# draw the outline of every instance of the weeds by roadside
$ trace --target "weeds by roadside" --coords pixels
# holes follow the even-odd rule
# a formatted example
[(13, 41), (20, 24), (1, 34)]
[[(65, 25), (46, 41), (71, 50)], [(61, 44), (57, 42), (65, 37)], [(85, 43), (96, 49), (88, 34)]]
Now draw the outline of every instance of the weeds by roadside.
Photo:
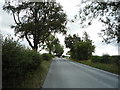
[(80, 63), (84, 64), (97, 68), (107, 71), (112, 73), (119, 74), (120, 76), (119, 67), (117, 64), (106, 64), (97, 62), (95, 63), (90, 60), (82, 60), (84, 61), (80, 60), (77, 60), (69, 58), (69, 60), (70, 60)]
[[(5, 88), (37, 88), (41, 86), (43, 82), (50, 65), (50, 64), (52, 60), (52, 56), (51, 56), (48, 54), (46, 54), (45, 58), (39, 53), (32, 50), (28, 49), (23, 46), (17, 41), (13, 40), (12, 38), (8, 37), (9, 38), (5, 38), (2, 42), (2, 86), (3, 90)], [(47, 57), (47, 61), (46, 59)]]
[(27, 76), (25, 82), (24, 80), (21, 86), (18, 87), (27, 88), (38, 88), (42, 87), (43, 84), (46, 77), (48, 71), (51, 63), (53, 61), (51, 60), (49, 61), (43, 61), (39, 67), (33, 72), (31, 72), (27, 73)]

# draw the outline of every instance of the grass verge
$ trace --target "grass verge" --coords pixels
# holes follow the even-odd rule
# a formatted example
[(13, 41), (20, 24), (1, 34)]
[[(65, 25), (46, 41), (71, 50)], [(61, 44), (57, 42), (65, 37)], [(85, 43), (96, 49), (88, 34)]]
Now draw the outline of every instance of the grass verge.
[(42, 87), (43, 84), (46, 77), (48, 71), (51, 63), (52, 61), (53, 60), (48, 61), (44, 60), (46, 61), (42, 61), (41, 66), (40, 64), (36, 71), (27, 73), (26, 78), (26, 79), (27, 80), (23, 81), (22, 85), (18, 86), (20, 88), (38, 88)]
[(69, 58), (69, 60), (70, 60), (80, 63), (88, 65), (93, 67), (107, 71), (115, 74), (119, 74), (120, 76), (119, 67), (119, 66), (115, 64), (110, 64), (98, 63), (99, 62), (94, 63), (90, 60), (86, 60), (82, 61)]

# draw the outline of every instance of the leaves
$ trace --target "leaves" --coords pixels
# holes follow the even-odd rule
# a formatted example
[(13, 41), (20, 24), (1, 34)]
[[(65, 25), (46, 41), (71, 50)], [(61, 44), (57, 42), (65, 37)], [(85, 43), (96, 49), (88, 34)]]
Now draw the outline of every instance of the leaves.
[(61, 41), (57, 40), (59, 39), (57, 38), (51, 34), (51, 35), (48, 36), (45, 43), (46, 43), (46, 50), (50, 51), (49, 52), (50, 55), (52, 53), (54, 49), (56, 44), (57, 44)]
[(67, 48), (71, 48), (72, 49), (75, 42), (77, 42), (81, 41), (81, 39), (78, 35), (74, 34), (73, 36), (69, 35), (66, 37), (65, 38), (65, 43)]
[(115, 32), (119, 33), (119, 28), (120, 30), (119, 26), (120, 26), (119, 20), (120, 16), (120, 1), (116, 2), (114, 2), (108, 1), (110, 2), (102, 1), (103, 2), (99, 1), (93, 2), (94, 1), (89, 2), (91, 1), (87, 2), (88, 1), (84, 2), (84, 5), (81, 9), (80, 7), (79, 13), (80, 25), (81, 23), (84, 29), (85, 24), (86, 26), (91, 25), (90, 21), (91, 22), (95, 19), (99, 18), (99, 20), (105, 25), (104, 29), (105, 27), (104, 32), (102, 29), (101, 33), (101, 37), (103, 37), (106, 43), (113, 41), (111, 40), (116, 40), (118, 44), (120, 42), (119, 35), (114, 33), (117, 33)]
[(53, 51), (56, 55), (57, 56), (59, 57), (62, 56), (63, 52), (64, 52), (63, 47), (64, 46), (62, 46), (58, 43), (57, 45), (56, 43)]
[[(26, 38), (29, 44), (32, 48), (32, 49), (37, 50), (39, 45), (41, 47), (44, 43), (45, 45), (46, 38), (52, 33), (61, 33), (66, 34), (67, 15), (64, 12), (61, 5), (55, 2), (26, 2), (16, 2), (19, 4), (15, 5), (11, 3), (13, 2), (8, 1), (8, 2), (6, 1), (4, 6), (3, 7), (4, 10), (7, 11), (11, 12), (13, 15), (14, 20), (16, 24), (17, 25), (15, 25), (11, 27), (15, 29), (14, 30), (16, 35), (19, 35), (20, 38)], [(29, 39), (34, 38), (31, 40)], [(33, 46), (32, 44), (33, 42)]]
[(69, 54), (70, 54), (72, 58), (82, 60), (86, 60), (90, 58), (92, 54), (92, 52), (94, 52), (95, 47), (96, 46), (92, 45), (92, 40), (89, 39), (89, 35), (85, 32), (84, 31), (84, 35), (82, 39), (84, 40), (81, 40), (79, 36), (75, 34), (73, 36), (69, 35), (66, 37), (65, 36), (65, 41), (66, 47), (70, 49)]
[[(21, 83), (25, 78), (27, 72), (30, 72), (36, 69), (40, 64), (42, 60), (42, 59), (39, 53), (38, 53), (34, 51), (29, 49), (25, 49), (18, 41), (14, 41), (14, 39), (12, 38), (8, 38), (10, 37), (6, 38), (6, 39), (1, 42), (3, 42), (2, 45), (2, 73), (3, 81), (2, 79), (3, 86), (1, 87), (6, 88), (10, 88), (10, 87), (14, 88), (18, 86), (16, 85), (20, 85)], [(10, 82), (7, 81), (9, 80)]]

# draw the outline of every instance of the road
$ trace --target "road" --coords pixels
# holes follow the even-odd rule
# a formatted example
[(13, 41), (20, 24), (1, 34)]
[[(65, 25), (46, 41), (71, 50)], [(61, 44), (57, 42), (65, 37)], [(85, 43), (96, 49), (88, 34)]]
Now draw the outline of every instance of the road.
[(118, 88), (118, 75), (114, 74), (98, 69), (85, 65), (75, 62), (68, 60), (64, 58), (54, 58), (54, 59), (51, 65), (48, 73), (44, 82), (43, 87), (44, 88)]

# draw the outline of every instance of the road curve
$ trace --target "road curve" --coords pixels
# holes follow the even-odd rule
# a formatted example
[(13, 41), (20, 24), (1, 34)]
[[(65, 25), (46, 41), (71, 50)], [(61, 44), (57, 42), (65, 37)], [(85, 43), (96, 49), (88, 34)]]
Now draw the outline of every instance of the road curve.
[(64, 58), (54, 58), (54, 59), (51, 65), (48, 73), (46, 77), (45, 81), (43, 85), (43, 88), (118, 88), (118, 75), (114, 74), (98, 69), (85, 65), (71, 61)]

